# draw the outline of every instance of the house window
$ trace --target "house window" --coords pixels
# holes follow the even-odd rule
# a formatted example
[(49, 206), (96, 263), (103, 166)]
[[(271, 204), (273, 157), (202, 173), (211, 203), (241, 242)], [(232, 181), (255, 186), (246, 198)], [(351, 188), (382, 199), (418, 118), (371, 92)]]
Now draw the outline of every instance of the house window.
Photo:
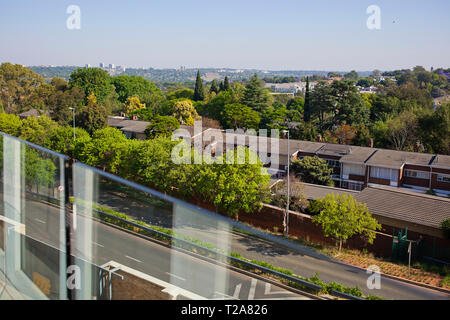
[(335, 160), (325, 159), (329, 167), (334, 168), (340, 167), (340, 164), (339, 160)]
[(429, 179), (430, 177), (430, 176), (429, 172), (420, 171), (412, 170), (405, 170), (405, 177), (408, 177), (422, 179)]
[(371, 167), (371, 177), (376, 178), (388, 180), (393, 181), (397, 181), (398, 179), (398, 170), (386, 168), (376, 167)]
[(351, 174), (352, 175), (364, 176), (365, 174), (364, 166), (352, 164), (344, 164), (343, 167), (343, 174), (348, 176), (349, 175)]
[(343, 181), (342, 184), (342, 188), (343, 188), (356, 191), (362, 191), (364, 185), (363, 183), (347, 181)]
[(437, 175), (437, 181), (441, 182), (450, 183), (450, 176), (444, 175)]

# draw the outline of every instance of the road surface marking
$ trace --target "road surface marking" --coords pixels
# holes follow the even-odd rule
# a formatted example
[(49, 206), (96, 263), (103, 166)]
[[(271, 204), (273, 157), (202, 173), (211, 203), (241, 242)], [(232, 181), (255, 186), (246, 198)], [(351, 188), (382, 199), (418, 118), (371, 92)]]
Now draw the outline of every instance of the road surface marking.
[(93, 242), (94, 244), (100, 247), (104, 248), (104, 246), (94, 241)]
[(234, 297), (232, 298), (239, 299), (239, 295), (242, 285), (243, 284), (238, 284), (235, 289), (235, 291), (233, 296)]
[(252, 279), (251, 282), (250, 290), (249, 293), (248, 300), (253, 300), (255, 295), (257, 281), (256, 279)]
[(219, 298), (215, 298), (211, 300), (226, 300), (223, 298), (228, 297), (229, 299), (233, 299), (235, 298), (227, 294), (216, 291), (215, 292), (214, 296), (219, 296)]
[(172, 274), (168, 272), (165, 273), (169, 275), (172, 277), (174, 277), (183, 281), (185, 281), (187, 280), (179, 276)]
[[(242, 285), (243, 284), (237, 284), (233, 296), (231, 296), (227, 294), (216, 291), (215, 290), (215, 294), (220, 295), (222, 297), (227, 297), (231, 299), (234, 299), (239, 300), (239, 296)], [(222, 299), (224, 298), (220, 298), (218, 299)]]
[(296, 296), (294, 297), (285, 297), (271, 298), (267, 298), (265, 297), (261, 299), (254, 299), (257, 300), (312, 300), (311, 298), (300, 296)]
[(43, 224), (46, 224), (46, 222), (37, 218), (35, 218), (35, 220)]
[(139, 260), (129, 256), (124, 256), (126, 257), (137, 262), (141, 263), (143, 262)]
[(291, 294), (291, 292), (285, 291), (279, 291), (271, 292), (271, 284), (269, 283), (265, 283), (265, 290), (264, 294), (266, 295), (275, 294)]

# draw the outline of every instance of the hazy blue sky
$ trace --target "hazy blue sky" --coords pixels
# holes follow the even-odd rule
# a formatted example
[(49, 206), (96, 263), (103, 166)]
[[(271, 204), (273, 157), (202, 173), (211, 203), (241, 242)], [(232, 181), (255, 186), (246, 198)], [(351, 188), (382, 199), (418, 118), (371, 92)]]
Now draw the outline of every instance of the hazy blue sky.
[[(255, 0), (158, 0), (121, 0), (0, 0), (0, 62), (6, 61), (28, 65), (83, 65), (89, 63), (96, 66), (100, 62), (133, 67), (215, 67), (312, 70), (361, 70), (410, 68), (417, 65), (440, 67), (450, 67), (450, 0), (415, 1), (411, 0), (339, 0), (279, 0), (275, 1)], [(69, 30), (66, 26), (67, 15), (66, 10), (71, 3), (81, 7), (81, 30)], [(367, 17), (366, 8), (373, 3), (381, 8), (381, 30), (369, 30), (366, 26)]]

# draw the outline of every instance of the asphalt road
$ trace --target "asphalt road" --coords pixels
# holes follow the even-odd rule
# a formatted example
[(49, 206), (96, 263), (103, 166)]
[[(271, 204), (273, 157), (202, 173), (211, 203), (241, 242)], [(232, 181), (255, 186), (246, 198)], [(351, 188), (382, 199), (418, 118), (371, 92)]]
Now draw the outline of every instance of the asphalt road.
[[(235, 298), (244, 299), (277, 298), (303, 298), (282, 289), (241, 274), (206, 262), (116, 229), (96, 222), (92, 246), (94, 251), (93, 260), (98, 265), (113, 260), (208, 298)], [(238, 233), (231, 230), (222, 230), (212, 229), (205, 225), (200, 228), (184, 225), (177, 229), (177, 232), (205, 241), (241, 254), (246, 258), (266, 261), (278, 267), (290, 269), (296, 274), (308, 277), (312, 276), (317, 272), (325, 282), (333, 281), (350, 286), (358, 285), (366, 294), (373, 294), (390, 299), (412, 300), (417, 299), (426, 300), (450, 299), (450, 295), (445, 293), (395, 280), (382, 276), (381, 281), (381, 289), (369, 290), (366, 285), (368, 275), (360, 269), (337, 262), (327, 257), (308, 255), (309, 249), (301, 252), (301, 247), (296, 251), (285, 248), (267, 241)], [(40, 202), (28, 200), (26, 204), (27, 218), (27, 232), (47, 243), (57, 246), (57, 231), (60, 223), (55, 218), (58, 214), (58, 209)], [(111, 208), (119, 209), (121, 200), (111, 196)], [(131, 202), (123, 200), (128, 208)], [(103, 205), (108, 204), (102, 198)]]
[[(91, 245), (92, 253), (90, 262), (99, 266), (112, 260), (192, 292), (209, 299), (243, 299), (247, 300), (268, 299), (293, 299), (304, 300), (309, 298), (305, 296), (299, 295), (272, 284), (214, 264), (192, 256), (103, 224), (93, 221), (93, 236)], [(59, 226), (58, 218), (60, 210), (53, 206), (30, 200), (26, 200), (26, 225), (27, 235), (56, 248), (60, 243), (58, 234)], [(78, 234), (83, 237), (83, 216), (77, 215)]]
[(275, 266), (291, 270), (299, 276), (310, 277), (318, 273), (321, 280), (327, 283), (334, 281), (352, 287), (359, 286), (366, 295), (377, 295), (388, 299), (411, 300), (450, 300), (450, 294), (396, 280), (381, 275), (381, 288), (369, 290), (367, 286), (368, 273), (360, 269), (340, 262), (323, 255), (317, 254), (311, 255), (311, 249), (298, 245), (296, 251), (264, 240), (234, 231), (228, 226), (221, 225), (222, 229), (217, 227), (217, 223), (212, 218), (204, 218), (191, 212), (183, 212), (179, 216), (169, 215), (170, 221), (164, 221), (159, 213), (158, 219), (155, 219), (154, 208), (149, 208), (138, 201), (134, 201), (129, 195), (123, 195), (119, 193), (111, 192), (102, 194), (99, 200), (100, 204), (152, 224), (171, 225), (177, 233), (192, 237), (232, 252), (236, 252), (247, 258), (267, 262)]

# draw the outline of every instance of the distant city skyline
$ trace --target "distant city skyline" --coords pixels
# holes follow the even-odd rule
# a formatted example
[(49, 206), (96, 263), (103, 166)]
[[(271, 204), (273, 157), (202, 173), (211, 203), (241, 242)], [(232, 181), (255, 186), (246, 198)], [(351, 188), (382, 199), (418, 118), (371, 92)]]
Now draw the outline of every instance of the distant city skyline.
[[(125, 4), (116, 0), (89, 1), (85, 0), (38, 1), (24, 0), (20, 1), (4, 1), (0, 3), (0, 62), (8, 62), (32, 66), (46, 65), (65, 66), (99, 66), (100, 62), (133, 68), (177, 69), (181, 66), (188, 68), (221, 68), (281, 71), (285, 70), (328, 71), (358, 71), (408, 69), (420, 64), (427, 69), (443, 67), (448, 68), (450, 64), (450, 21), (447, 16), (450, 11), (450, 2), (445, 0), (428, 1), (347, 0), (345, 4), (335, 1), (280, 0), (276, 2), (243, 0), (215, 1), (151, 1), (137, 0)], [(370, 15), (365, 11), (372, 4), (379, 6), (381, 14), (381, 30), (368, 30), (366, 23)], [(79, 30), (68, 30), (66, 23), (71, 14), (66, 12), (69, 5), (77, 5), (81, 9)]]

